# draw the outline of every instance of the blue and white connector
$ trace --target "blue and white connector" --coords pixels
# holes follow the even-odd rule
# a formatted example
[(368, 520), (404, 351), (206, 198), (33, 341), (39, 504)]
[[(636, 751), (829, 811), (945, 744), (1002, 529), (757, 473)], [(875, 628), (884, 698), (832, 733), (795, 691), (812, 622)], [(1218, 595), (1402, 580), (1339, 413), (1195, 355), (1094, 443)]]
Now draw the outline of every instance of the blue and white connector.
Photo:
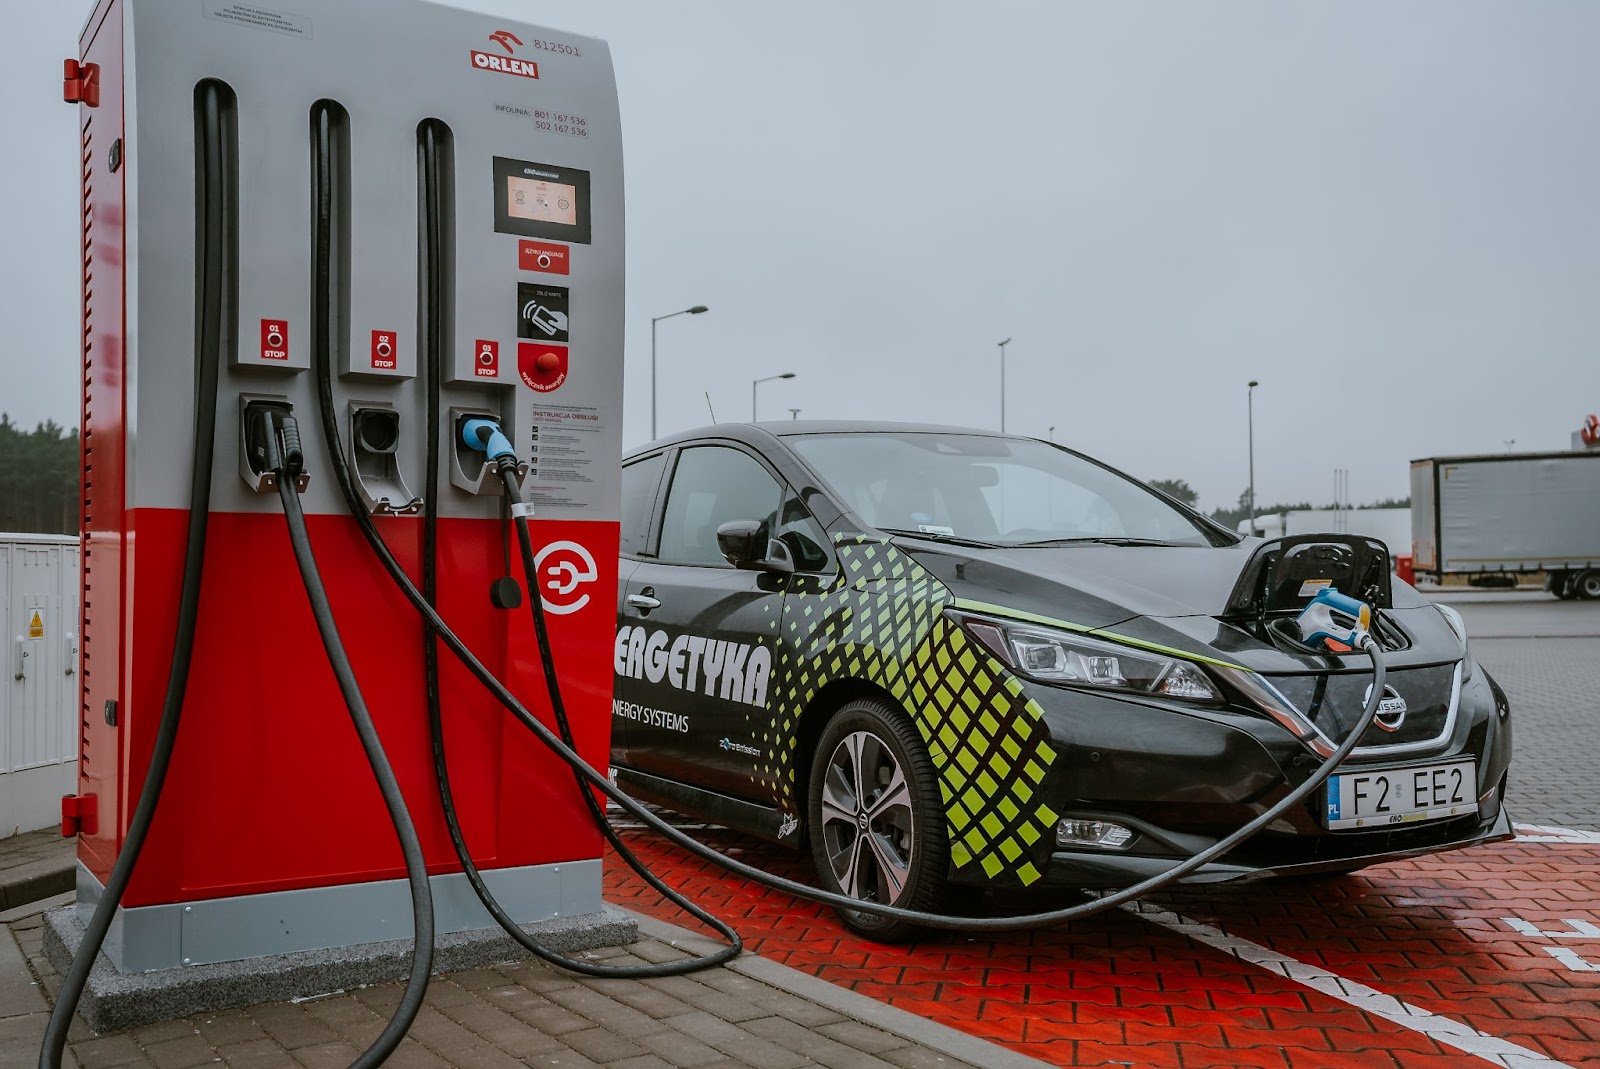
[(1329, 587), (1320, 590), (1297, 618), (1302, 642), (1307, 646), (1342, 653), (1364, 648), (1370, 640), (1371, 609), (1366, 603)]
[(516, 458), (515, 449), (500, 427), (497, 421), (485, 418), (474, 418), (466, 421), (462, 428), (463, 443), (472, 449), (484, 452), (491, 461), (497, 461), (504, 457), (510, 457), (514, 462)]

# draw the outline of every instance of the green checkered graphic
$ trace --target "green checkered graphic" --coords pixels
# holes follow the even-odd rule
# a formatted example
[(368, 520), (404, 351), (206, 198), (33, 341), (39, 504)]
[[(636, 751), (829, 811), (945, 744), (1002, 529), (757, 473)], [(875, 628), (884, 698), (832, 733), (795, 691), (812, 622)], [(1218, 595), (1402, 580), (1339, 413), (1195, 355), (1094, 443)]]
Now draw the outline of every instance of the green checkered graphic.
[(1026, 697), (1018, 680), (942, 612), (955, 599), (944, 585), (911, 558), (886, 542), (860, 535), (840, 535), (834, 540), (841, 573), (835, 578), (795, 576), (785, 600), (768, 706), (772, 726), (765, 738), (770, 762), (759, 769), (758, 781), (790, 813), (803, 808), (795, 796), (799, 717), (824, 685), (840, 678), (861, 678), (887, 690), (910, 712), (938, 772), (955, 867), (978, 866), (989, 880), (1030, 885), (1042, 875), (1029, 858), (1037, 841), (1051, 833), (1058, 817), (1042, 798), (1041, 784), (1056, 755), (1048, 740), (1039, 705)]

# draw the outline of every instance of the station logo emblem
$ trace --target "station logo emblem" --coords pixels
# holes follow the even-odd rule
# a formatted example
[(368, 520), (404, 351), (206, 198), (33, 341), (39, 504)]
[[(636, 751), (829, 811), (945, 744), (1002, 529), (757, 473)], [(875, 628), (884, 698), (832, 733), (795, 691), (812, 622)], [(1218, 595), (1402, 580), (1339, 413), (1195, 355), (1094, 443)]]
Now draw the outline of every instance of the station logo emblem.
[(589, 594), (582, 588), (598, 579), (598, 570), (592, 554), (579, 543), (565, 540), (551, 543), (542, 548), (535, 557), (535, 571), (540, 587), (540, 596), (546, 611), (559, 616), (580, 611), (590, 600)]
[(519, 76), (532, 79), (539, 79), (538, 63), (515, 58), (516, 48), (524, 43), (513, 32), (506, 30), (497, 30), (489, 35), (489, 40), (506, 52), (505, 56), (472, 49), (470, 55), (472, 65), (478, 69)]
[(564, 383), (568, 373), (569, 351), (566, 345), (549, 345), (525, 341), (518, 343), (518, 368), (521, 379), (529, 388), (542, 393), (554, 391)]

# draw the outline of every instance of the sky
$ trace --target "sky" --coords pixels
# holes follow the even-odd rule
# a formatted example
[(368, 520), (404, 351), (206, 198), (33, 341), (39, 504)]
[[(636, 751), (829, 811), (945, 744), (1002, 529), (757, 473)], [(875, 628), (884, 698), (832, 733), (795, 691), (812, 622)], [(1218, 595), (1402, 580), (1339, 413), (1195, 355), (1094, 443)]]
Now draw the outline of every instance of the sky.
[[(883, 418), (1000, 427), (999, 341), (1006, 338), (1005, 429), (1064, 442), (1140, 477), (1187, 479), (1208, 509), (1235, 504), (1248, 479), (1247, 386), (1253, 378), (1257, 500), (1328, 502), (1340, 467), (1356, 502), (1406, 494), (1412, 457), (1566, 447), (1583, 417), (1600, 406), (1600, 146), (1593, 103), (1600, 98), (1600, 4), (1569, 2), (1063, 2), (601, 0), (565, 4), (477, 0), (463, 5), (610, 41), (619, 81), (627, 175), (628, 271), (625, 443), (649, 437), (650, 318), (702, 303), (711, 311), (659, 324), (661, 432), (709, 423), (706, 393), (721, 420), (750, 418), (751, 380), (792, 370), (796, 378), (761, 385), (761, 418)], [(0, 184), (0, 409), (18, 421), (75, 424), (78, 401), (75, 114), (60, 99), (60, 60), (73, 54), (89, 0), (9, 0), (0, 49), (0, 101), (10, 154)]]

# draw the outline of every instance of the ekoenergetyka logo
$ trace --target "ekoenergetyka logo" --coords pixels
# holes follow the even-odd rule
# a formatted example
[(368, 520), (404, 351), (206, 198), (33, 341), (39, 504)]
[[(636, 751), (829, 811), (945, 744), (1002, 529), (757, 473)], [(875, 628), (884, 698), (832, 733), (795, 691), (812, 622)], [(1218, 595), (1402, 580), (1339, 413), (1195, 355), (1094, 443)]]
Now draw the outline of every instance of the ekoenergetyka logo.
[(524, 43), (509, 30), (497, 30), (489, 35), (489, 40), (506, 52), (505, 56), (473, 49), (470, 54), (472, 65), (479, 69), (514, 75), (532, 79), (539, 79), (538, 65), (533, 62), (516, 58), (516, 49)]
[(618, 629), (614, 649), (614, 670), (617, 676), (668, 684), (673, 688), (765, 709), (773, 654), (765, 645), (732, 642), (685, 634), (672, 635), (663, 630), (625, 624)]
[(570, 541), (557, 541), (542, 548), (535, 557), (535, 572), (540, 588), (539, 592), (546, 611), (560, 616), (576, 612), (589, 603), (589, 594), (581, 588), (598, 579), (598, 571), (592, 554), (580, 544)]

